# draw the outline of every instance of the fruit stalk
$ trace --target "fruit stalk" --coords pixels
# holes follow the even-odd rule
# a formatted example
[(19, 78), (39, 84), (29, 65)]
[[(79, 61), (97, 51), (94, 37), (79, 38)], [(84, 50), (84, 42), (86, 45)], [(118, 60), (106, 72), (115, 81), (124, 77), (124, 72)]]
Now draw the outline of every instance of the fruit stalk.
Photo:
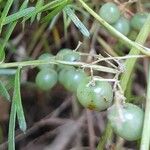
[(92, 68), (94, 70), (105, 72), (111, 73), (115, 74), (119, 72), (119, 70), (112, 68), (99, 65), (89, 64), (82, 62), (71, 62), (67, 61), (55, 60), (35, 60), (31, 61), (26, 61), (20, 62), (4, 63), (0, 64), (0, 68), (11, 68), (20, 66), (21, 67), (33, 66), (37, 66), (45, 64), (62, 64), (72, 66), (76, 66), (86, 68)]

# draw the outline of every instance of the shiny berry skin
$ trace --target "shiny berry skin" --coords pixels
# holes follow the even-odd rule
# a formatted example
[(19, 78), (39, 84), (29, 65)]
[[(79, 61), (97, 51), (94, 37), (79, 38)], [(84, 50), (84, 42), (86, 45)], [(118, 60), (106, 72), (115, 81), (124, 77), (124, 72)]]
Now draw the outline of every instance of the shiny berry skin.
[(57, 76), (57, 72), (55, 70), (51, 69), (43, 69), (37, 74), (36, 78), (35, 82), (36, 80), (36, 84), (40, 89), (44, 90), (48, 90), (55, 86), (57, 82), (58, 77)]
[(114, 28), (126, 36), (126, 34), (127, 36), (130, 30), (130, 24), (129, 20), (123, 17), (120, 17), (118, 21), (113, 25)]
[[(56, 58), (58, 60), (59, 60), (71, 62), (76, 62), (81, 60), (81, 56), (77, 53), (73, 51), (70, 49), (62, 49), (57, 53)], [(68, 67), (70, 65), (59, 64), (58, 66), (58, 70)]]
[(74, 67), (73, 66), (69, 66), (60, 70), (58, 76), (58, 80), (60, 84), (64, 85), (66, 81), (67, 80), (66, 75), (68, 71), (74, 69)]
[[(39, 60), (53, 60), (54, 58), (54, 56), (53, 55), (48, 53), (43, 53), (45, 54), (40, 55), (38, 59)], [(41, 69), (50, 68), (54, 68), (54, 64), (45, 64), (43, 65), (39, 65), (38, 68)]]
[(131, 22), (131, 27), (134, 29), (139, 31), (141, 29), (145, 22), (148, 16), (148, 13), (137, 13), (132, 17)]
[(63, 60), (64, 55), (70, 52), (72, 50), (67, 48), (66, 49), (64, 48), (65, 49), (60, 49), (60, 52), (59, 50), (56, 56), (56, 59), (61, 60)]
[(125, 103), (127, 104), (119, 105), (117, 108), (117, 105), (114, 105), (108, 109), (108, 115), (107, 115), (109, 122), (110, 120), (111, 125), (114, 130), (115, 133), (121, 137), (129, 141), (132, 141), (137, 140), (141, 137), (142, 129), (143, 125), (144, 113), (142, 110), (142, 109), (135, 105), (130, 103)]
[(118, 18), (119, 20), (120, 15), (120, 11), (116, 4), (111, 2), (107, 2), (109, 3), (105, 3), (100, 9), (99, 13), (102, 18), (107, 22), (110, 24), (112, 24), (116, 22), (117, 22)]
[(82, 60), (81, 59), (81, 56), (76, 52), (75, 52), (70, 49), (61, 49), (58, 53), (57, 52), (56, 59), (60, 60), (73, 62), (78, 61)]
[(92, 110), (101, 111), (106, 109), (111, 105), (113, 98), (113, 91), (111, 86), (108, 82), (104, 81), (102, 81), (96, 80), (94, 77), (94, 83), (90, 78), (86, 78), (86, 80), (83, 80), (79, 85), (77, 89), (77, 97), (80, 103), (83, 107), (88, 108)]
[(85, 80), (87, 76), (85, 72), (84, 71), (80, 69), (74, 69), (76, 68), (72, 69), (71, 69), (67, 71), (65, 75), (66, 77), (65, 78), (65, 82), (63, 84), (66, 89), (71, 92), (75, 92), (76, 93), (78, 85), (84, 80)]
[[(58, 60), (72, 62), (76, 62), (81, 60), (81, 56), (76, 52), (75, 52), (70, 49), (62, 49), (57, 53), (56, 58)], [(62, 68), (66, 66), (67, 66), (69, 65), (64, 65), (60, 64), (59, 67)]]

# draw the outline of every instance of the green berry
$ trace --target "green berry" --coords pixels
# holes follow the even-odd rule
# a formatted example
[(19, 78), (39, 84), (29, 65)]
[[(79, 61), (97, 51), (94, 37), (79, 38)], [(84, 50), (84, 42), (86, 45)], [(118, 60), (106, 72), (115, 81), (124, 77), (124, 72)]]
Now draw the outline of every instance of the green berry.
[(91, 79), (90, 78), (86, 78), (88, 79), (82, 81), (79, 85), (77, 89), (77, 97), (79, 101), (83, 107), (88, 108), (92, 110), (94, 110), (101, 111), (106, 109), (111, 105), (113, 98), (113, 93), (111, 85), (107, 82), (106, 81), (102, 81), (96, 80), (96, 78), (92, 79), (95, 81), (91, 81)]
[(58, 80), (60, 84), (64, 85), (66, 81), (67, 80), (66, 75), (68, 71), (74, 69), (74, 67), (72, 66), (68, 66), (68, 67), (61, 69), (58, 76)]
[(141, 29), (145, 22), (148, 16), (148, 13), (137, 13), (132, 17), (131, 22), (131, 27), (134, 29), (139, 31)]
[(56, 58), (56, 59), (61, 60), (63, 60), (64, 55), (65, 55), (72, 50), (67, 48), (66, 49), (62, 49), (57, 53)]
[[(43, 53), (45, 54), (40, 55), (38, 59), (39, 60), (50, 60), (50, 61), (54, 59), (54, 56), (53, 55), (48, 53)], [(54, 64), (45, 64), (43, 65), (39, 65), (38, 68), (41, 69), (50, 68), (54, 68)]]
[[(76, 62), (81, 60), (81, 56), (76, 52), (75, 52), (70, 49), (63, 49), (61, 50), (57, 53), (56, 58), (58, 60), (72, 62)], [(60, 64), (59, 66), (61, 69), (65, 67), (66, 66), (68, 67), (68, 65), (65, 65)]]
[(75, 69), (71, 69), (67, 71), (65, 75), (66, 77), (65, 76), (65, 81), (63, 85), (65, 86), (68, 91), (75, 92), (76, 93), (78, 85), (84, 80), (85, 80), (86, 76), (87, 77), (86, 73), (82, 70), (81, 69), (77, 69), (73, 68)]
[(126, 34), (127, 36), (130, 30), (130, 24), (129, 20), (123, 17), (119, 17), (121, 18), (113, 25), (116, 30), (117, 30), (126, 36)]
[(116, 23), (120, 16), (120, 11), (116, 4), (112, 3), (113, 2), (109, 2), (105, 4), (100, 8), (100, 9), (99, 13), (102, 18), (107, 22), (111, 24)]
[(57, 72), (55, 70), (51, 69), (43, 69), (37, 74), (36, 79), (36, 84), (40, 89), (44, 90), (48, 90), (55, 86), (55, 85), (57, 82)]
[(137, 140), (141, 137), (142, 129), (143, 125), (144, 113), (139, 107), (130, 103), (127, 103), (123, 105), (114, 105), (108, 109), (108, 120), (110, 121), (111, 125), (114, 130), (114, 132), (120, 136), (121, 137), (129, 141), (132, 141)]

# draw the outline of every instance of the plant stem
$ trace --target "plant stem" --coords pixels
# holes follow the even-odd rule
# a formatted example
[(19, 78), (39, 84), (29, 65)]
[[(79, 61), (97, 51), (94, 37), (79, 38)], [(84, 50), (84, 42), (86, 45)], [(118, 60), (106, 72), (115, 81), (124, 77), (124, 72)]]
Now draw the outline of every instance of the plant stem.
[[(137, 58), (132, 58), (134, 59), (127, 59), (125, 63), (126, 70), (125, 71), (122, 75), (120, 83), (121, 83), (121, 86), (124, 92), (125, 92), (130, 79), (135, 65)], [(149, 34), (150, 24), (150, 15), (149, 15), (144, 25), (141, 30), (136, 39), (136, 42), (143, 44), (144, 44), (144, 43), (146, 40)], [(129, 55), (138, 55), (140, 54), (140, 50), (136, 49), (137, 48), (132, 48), (130, 51)]]
[(142, 136), (140, 148), (140, 150), (149, 150), (150, 144), (150, 62), (149, 60), (149, 64), (148, 79), (147, 93), (146, 104), (145, 113), (144, 122)]
[(14, 75), (16, 73), (16, 69), (0, 69), (0, 75)]
[(97, 40), (106, 51), (112, 56), (117, 57), (118, 56), (116, 52), (110, 47), (112, 46), (108, 46), (110, 45), (106, 42), (99, 36), (98, 38), (97, 36)]
[(0, 125), (0, 143), (4, 142), (3, 141), (3, 132), (1, 124)]
[(16, 110), (15, 101), (13, 100), (11, 105), (11, 109), (9, 122), (9, 126), (8, 139), (8, 150), (15, 150), (15, 130), (16, 116)]
[[(98, 22), (100, 22), (107, 30), (108, 28), (108, 31), (115, 35), (118, 39), (122, 40), (122, 43), (123, 41), (126, 45), (127, 46), (131, 48), (132, 47), (136, 48), (137, 49), (143, 53), (147, 55), (150, 55), (150, 49), (146, 48), (148, 49), (145, 49), (142, 47), (137, 43), (129, 39), (118, 31), (113, 27), (110, 25), (96, 13), (82, 0), (78, 0), (82, 5), (94, 18), (98, 20)], [(150, 14), (149, 17), (150, 19)]]
[(101, 142), (99, 142), (97, 147), (96, 150), (104, 150), (104, 148), (105, 142), (109, 139), (107, 138), (111, 139), (112, 135), (112, 129), (110, 123), (107, 123), (107, 127), (106, 125), (105, 131), (103, 135), (100, 139)]
[(85, 62), (71, 62), (56, 60), (34, 60), (32, 61), (17, 62), (9, 63), (4, 63), (0, 64), (0, 68), (6, 68), (19, 67), (32, 66), (36, 66), (44, 64), (60, 64), (71, 65), (84, 68), (92, 68), (94, 70), (103, 71), (101, 72), (115, 73), (113, 74), (118, 73), (119, 70), (118, 70), (108, 67), (98, 65), (83, 63)]

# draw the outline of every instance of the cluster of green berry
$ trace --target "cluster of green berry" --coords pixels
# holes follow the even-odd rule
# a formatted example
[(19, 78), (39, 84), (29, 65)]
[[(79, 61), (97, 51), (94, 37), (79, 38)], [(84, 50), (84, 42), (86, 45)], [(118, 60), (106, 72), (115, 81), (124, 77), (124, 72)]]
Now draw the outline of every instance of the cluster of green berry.
[[(116, 104), (112, 105), (113, 97), (113, 90), (111, 84), (106, 81), (99, 80), (99, 78), (95, 77), (91, 77), (87, 75), (83, 69), (77, 68), (76, 68), (72, 66), (61, 64), (57, 65), (57, 72), (54, 65), (55, 64), (49, 64), (47, 65), (40, 65), (39, 68), (40, 70), (36, 77), (36, 83), (39, 88), (43, 90), (48, 90), (52, 88), (57, 82), (58, 80), (60, 84), (61, 84), (69, 91), (75, 94), (76, 95), (79, 102), (83, 107), (93, 110), (100, 111), (106, 110), (108, 107), (108, 114), (107, 112), (108, 119), (110, 122), (115, 133), (116, 133), (123, 138), (130, 141), (139, 139), (141, 135), (143, 122), (144, 113), (143, 112), (140, 108), (135, 105), (128, 103), (126, 103), (122, 105), (117, 106)], [(55, 59), (61, 61), (76, 62), (81, 61), (81, 58), (80, 54), (69, 49), (63, 49), (58, 52), (56, 56), (46, 53), (40, 56), (39, 59), (42, 60), (42, 59), (49, 60)]]
[[(60, 84), (61, 84), (69, 91), (77, 95), (77, 97), (79, 101), (84, 107), (95, 110), (100, 111), (107, 109), (111, 104), (113, 99), (113, 91), (111, 85), (106, 81), (101, 81), (97, 79), (94, 77), (92, 78), (86, 74), (84, 70), (82, 69), (67, 65), (63, 64), (61, 64), (57, 65), (57, 69), (55, 71), (54, 68), (54, 64), (49, 64), (51, 65), (40, 65), (39, 68), (40, 70), (36, 77), (36, 84), (40, 89), (45, 90), (50, 90), (57, 82), (58, 80)], [(80, 54), (69, 49), (63, 49), (58, 52), (56, 56), (51, 55), (46, 53), (40, 56), (39, 60), (45, 59), (51, 61), (49, 60), (55, 59), (61, 61), (73, 62), (77, 62), (81, 61), (81, 57)]]
[[(42, 65), (38, 66), (40, 70), (37, 75), (36, 78), (36, 84), (40, 89), (44, 90), (48, 90), (55, 86), (57, 82), (58, 78), (57, 72), (55, 70), (55, 65), (53, 64), (49, 64), (47, 65)], [(42, 54), (39, 58), (39, 60), (49, 60), (49, 61), (53, 59), (55, 59), (53, 55), (48, 53), (46, 53)]]
[(107, 2), (109, 3), (105, 3), (100, 9), (99, 13), (102, 18), (107, 22), (110, 24), (112, 24), (113, 27), (120, 32), (126, 36), (128, 35), (131, 29), (131, 28), (138, 31), (141, 29), (144, 24), (147, 17), (148, 17), (148, 13), (144, 12), (140, 13), (141, 12), (136, 13), (131, 19), (130, 21), (123, 16), (120, 11), (116, 4), (111, 2)]

